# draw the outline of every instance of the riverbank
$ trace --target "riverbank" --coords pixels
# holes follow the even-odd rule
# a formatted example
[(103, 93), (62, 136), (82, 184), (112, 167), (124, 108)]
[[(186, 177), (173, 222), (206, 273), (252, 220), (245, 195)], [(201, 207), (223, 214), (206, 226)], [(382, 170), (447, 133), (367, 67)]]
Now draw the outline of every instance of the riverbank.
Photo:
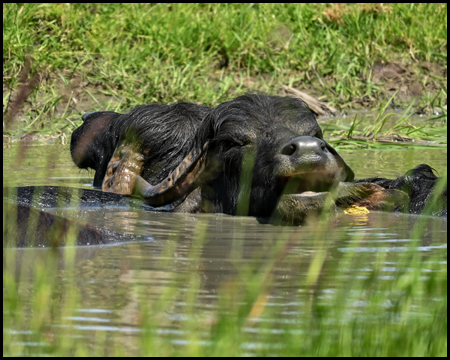
[[(64, 139), (80, 124), (82, 113), (102, 109), (127, 112), (134, 105), (158, 101), (167, 103), (189, 101), (213, 106), (243, 93), (259, 91), (275, 95), (286, 95), (286, 87), (303, 91), (335, 108), (343, 115), (350, 109), (381, 109), (395, 93), (389, 105), (392, 109), (406, 109), (410, 104), (413, 112), (437, 117), (446, 124), (447, 40), (447, 8), (445, 4), (358, 4), (354, 5), (294, 4), (247, 4), (227, 5), (179, 4), (142, 5), (42, 4), (3, 4), (3, 87), (4, 135), (31, 138), (54, 137)], [(14, 126), (8, 120), (14, 116)]]

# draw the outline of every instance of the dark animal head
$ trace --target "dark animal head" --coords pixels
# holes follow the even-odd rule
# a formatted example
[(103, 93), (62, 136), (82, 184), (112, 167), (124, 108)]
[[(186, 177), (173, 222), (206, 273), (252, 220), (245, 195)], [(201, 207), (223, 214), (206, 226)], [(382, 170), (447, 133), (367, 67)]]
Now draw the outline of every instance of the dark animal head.
[(81, 168), (90, 168), (95, 170), (94, 187), (101, 187), (106, 191), (129, 194), (134, 184), (133, 174), (137, 173), (152, 183), (159, 183), (185, 158), (193, 144), (196, 130), (201, 121), (210, 111), (210, 107), (188, 103), (179, 103), (170, 105), (160, 104), (153, 104), (137, 106), (129, 114), (121, 114), (109, 111), (102, 111), (83, 114), (83, 124), (73, 132), (71, 140), (71, 153), (75, 164)]
[(423, 213), (438, 216), (447, 216), (447, 177), (437, 177), (434, 173), (435, 170), (426, 164), (421, 164), (410, 170), (405, 175), (394, 179), (389, 179), (377, 177), (373, 178), (359, 180), (355, 181), (356, 184), (367, 183), (372, 184), (376, 184), (388, 190), (400, 190), (408, 195), (409, 201), (400, 210), (414, 214), (419, 214)]
[(328, 191), (342, 181), (352, 181), (354, 176), (352, 171), (336, 151), (323, 140), (322, 132), (312, 112), (301, 100), (287, 97), (273, 97), (262, 95), (246, 95), (220, 105), (210, 112), (199, 126), (187, 154), (164, 180), (152, 185), (145, 180), (145, 176), (136, 176), (135, 193), (145, 198), (150, 205), (159, 206), (181, 200), (194, 189), (201, 185), (202, 201), (201, 207), (205, 211), (232, 214), (245, 214), (262, 217), (269, 217), (276, 207), (281, 196), (288, 194), (293, 198), (314, 192)]

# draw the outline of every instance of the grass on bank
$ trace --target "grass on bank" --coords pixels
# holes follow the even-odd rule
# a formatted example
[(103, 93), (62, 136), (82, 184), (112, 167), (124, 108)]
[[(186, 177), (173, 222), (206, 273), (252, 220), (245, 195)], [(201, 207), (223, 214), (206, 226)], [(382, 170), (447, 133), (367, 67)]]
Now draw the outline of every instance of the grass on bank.
[[(333, 120), (325, 121), (324, 130), (325, 138), (338, 149), (371, 148), (371, 149), (401, 147), (415, 148), (435, 146), (447, 146), (447, 110), (441, 107), (441, 113), (434, 116), (423, 119), (418, 118), (417, 114), (413, 111), (413, 103), (401, 111), (389, 109), (397, 92), (396, 91), (389, 100), (380, 104), (380, 108), (372, 118), (362, 115), (354, 115), (352, 122), (347, 125), (338, 124)], [(441, 90), (446, 95), (446, 87)]]
[(414, 80), (423, 91), (417, 106), (428, 106), (437, 94), (436, 105), (444, 105), (447, 97), (439, 90), (447, 64), (447, 4), (425, 4), (120, 4), (3, 4), (3, 103), (5, 111), (15, 94), (26, 56), (32, 57), (30, 79), (35, 77), (37, 85), (28, 98), (20, 114), (21, 128), (7, 130), (7, 135), (35, 132), (46, 135), (69, 134), (79, 122), (81, 113), (98, 109), (128, 111), (133, 105), (157, 101), (165, 102), (190, 101), (214, 106), (244, 92), (256, 90), (278, 95), (282, 84), (307, 90), (341, 108), (352, 107), (361, 102), (373, 107), (390, 96), (383, 84), (373, 80), (374, 63), (395, 61), (406, 65), (408, 75), (414, 69)]

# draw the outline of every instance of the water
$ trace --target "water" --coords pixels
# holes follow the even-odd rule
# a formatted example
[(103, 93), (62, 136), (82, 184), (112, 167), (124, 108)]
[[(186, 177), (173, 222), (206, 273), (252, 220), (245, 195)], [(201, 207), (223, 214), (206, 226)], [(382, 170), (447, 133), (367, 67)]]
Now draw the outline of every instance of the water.
[[(49, 185), (92, 188), (93, 172), (79, 169), (73, 164), (68, 145), (45, 145), (31, 144), (21, 148), (16, 142), (12, 146), (3, 149), (3, 186)], [(379, 176), (389, 178), (395, 178), (403, 175), (408, 170), (420, 164), (425, 163), (437, 170), (443, 176), (447, 171), (447, 148), (413, 149), (401, 148), (397, 150), (338, 150), (341, 155), (354, 171), (357, 179)]]
[[(280, 227), (260, 224), (252, 217), (234, 217), (221, 214), (191, 214), (161, 213), (120, 208), (100, 209), (53, 209), (56, 214), (123, 232), (147, 236), (147, 241), (124, 243), (117, 245), (54, 249), (4, 249), (4, 271), (14, 279), (23, 308), (11, 307), (8, 281), (4, 282), (4, 337), (15, 354), (51, 353), (53, 344), (68, 342), (97, 355), (140, 355), (146, 347), (145, 354), (183, 354), (183, 349), (210, 348), (220, 339), (230, 338), (228, 345), (236, 343), (238, 353), (246, 355), (276, 355), (298, 341), (313, 341), (320, 336), (324, 343), (323, 329), (326, 328), (330, 344), (341, 343), (345, 327), (360, 326), (360, 334), (348, 341), (354, 347), (364, 340), (363, 334), (373, 328), (402, 324), (402, 315), (427, 321), (437, 315), (432, 304), (446, 303), (446, 296), (436, 290), (431, 299), (426, 290), (439, 279), (446, 278), (447, 224), (446, 219), (374, 212), (359, 216), (341, 215), (324, 223), (313, 223), (300, 227)], [(72, 164), (67, 146), (54, 145), (4, 148), (4, 186), (51, 185), (91, 188), (93, 174), (78, 169)], [(446, 171), (446, 149), (402, 150), (396, 151), (344, 151), (340, 153), (355, 171), (357, 178), (377, 176), (396, 177), (418, 164), (427, 163), (444, 175)], [(38, 286), (47, 280), (52, 294), (45, 297)], [(39, 326), (25, 320), (41, 313), (43, 319)], [(25, 152), (20, 161), (20, 151)]]

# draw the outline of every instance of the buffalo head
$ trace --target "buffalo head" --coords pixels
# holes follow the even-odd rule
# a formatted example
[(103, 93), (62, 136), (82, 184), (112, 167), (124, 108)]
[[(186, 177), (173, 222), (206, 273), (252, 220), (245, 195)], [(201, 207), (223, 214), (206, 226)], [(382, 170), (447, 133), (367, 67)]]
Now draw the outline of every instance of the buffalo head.
[[(300, 196), (304, 197), (314, 193), (329, 191), (340, 182), (353, 180), (353, 172), (335, 150), (323, 140), (322, 132), (311, 110), (300, 100), (287, 97), (273, 97), (262, 95), (246, 95), (220, 105), (208, 113), (201, 123), (191, 126), (197, 131), (189, 136), (190, 144), (177, 142), (182, 148), (177, 151), (184, 154), (188, 145), (189, 152), (160, 182), (149, 176), (145, 176), (146, 168), (151, 168), (152, 164), (146, 165), (145, 154), (153, 151), (149, 148), (162, 147), (176, 135), (186, 137), (183, 127), (170, 129), (166, 134), (166, 139), (154, 139), (150, 142), (142, 136), (136, 136), (142, 140), (125, 140), (117, 148), (111, 160), (103, 185), (103, 190), (126, 193), (131, 191), (129, 184), (135, 180), (134, 193), (144, 198), (151, 206), (161, 206), (178, 202), (199, 186), (201, 190), (200, 210), (208, 212), (220, 212), (228, 214), (245, 214), (261, 217), (270, 217), (281, 197), (294, 199)], [(173, 157), (168, 151), (162, 158)]]
[[(261, 218), (269, 218), (274, 214), (278, 214), (289, 223), (301, 223), (309, 211), (317, 212), (324, 206), (330, 192), (344, 194), (342, 198), (352, 199), (363, 197), (380, 191), (373, 186), (360, 185), (356, 190), (342, 184), (354, 180), (354, 173), (337, 152), (323, 140), (323, 136), (314, 114), (303, 101), (295, 98), (253, 94), (242, 96), (211, 109), (203, 106), (185, 103), (170, 105), (153, 104), (137, 107), (128, 114), (121, 114), (101, 112), (85, 115), (88, 121), (75, 131), (72, 141), (72, 156), (77, 164), (88, 165), (96, 170), (96, 179), (101, 179), (103, 191), (134, 195), (143, 198), (148, 205), (186, 211), (217, 212), (234, 215), (249, 215)], [(83, 130), (83, 126), (96, 127), (100, 128), (96, 132)], [(90, 137), (89, 141), (83, 140), (85, 136)]]

